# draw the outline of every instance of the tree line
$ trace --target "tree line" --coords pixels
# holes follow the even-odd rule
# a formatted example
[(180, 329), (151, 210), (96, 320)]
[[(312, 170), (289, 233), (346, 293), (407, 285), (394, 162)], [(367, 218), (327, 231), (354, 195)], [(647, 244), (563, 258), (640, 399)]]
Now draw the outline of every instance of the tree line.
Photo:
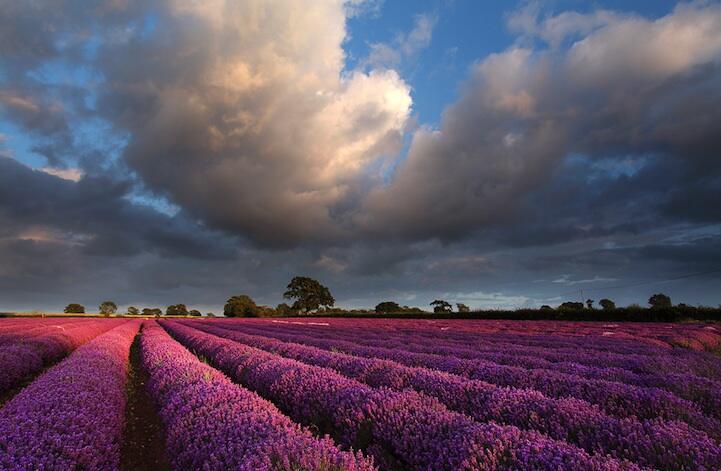
[[(720, 309), (688, 306), (684, 304), (673, 305), (669, 296), (663, 293), (655, 293), (648, 300), (648, 309), (636, 304), (620, 309), (612, 299), (604, 298), (598, 301), (599, 310), (595, 308), (596, 300), (588, 299), (584, 302), (565, 301), (555, 308), (545, 304), (538, 309), (492, 310), (472, 310), (466, 304), (458, 302), (454, 305), (444, 299), (435, 299), (429, 304), (435, 316), (455, 316), (472, 318), (515, 319), (622, 320), (648, 320), (671, 321), (685, 318), (698, 319), (721, 318)], [(401, 305), (394, 301), (383, 301), (377, 304), (374, 309), (360, 309), (348, 310), (335, 307), (335, 300), (328, 287), (311, 277), (297, 276), (290, 281), (282, 297), (290, 303), (283, 302), (274, 307), (257, 304), (248, 294), (233, 295), (224, 304), (223, 315), (227, 317), (278, 317), (306, 315), (354, 316), (381, 315), (428, 316), (428, 312), (416, 307)], [(125, 315), (135, 315), (148, 317), (173, 316), (203, 316), (199, 310), (189, 308), (184, 304), (174, 304), (167, 307), (164, 312), (159, 308), (143, 308), (129, 307)], [(117, 313), (117, 305), (111, 301), (105, 301), (99, 305), (99, 312), (107, 316)], [(85, 314), (85, 307), (75, 302), (66, 306), (64, 313)], [(209, 317), (214, 317), (214, 313), (205, 313)]]

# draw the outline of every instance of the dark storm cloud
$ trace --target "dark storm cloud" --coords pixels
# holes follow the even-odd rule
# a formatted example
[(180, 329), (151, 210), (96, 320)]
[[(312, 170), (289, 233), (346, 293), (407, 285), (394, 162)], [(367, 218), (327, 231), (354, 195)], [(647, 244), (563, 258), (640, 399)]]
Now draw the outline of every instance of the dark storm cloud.
[[(499, 294), (538, 286), (533, 299), (544, 299), (566, 289), (552, 280), (588, 281), (617, 278), (620, 271), (639, 279), (667, 271), (692, 270), (715, 263), (718, 240), (713, 234), (680, 244), (666, 241), (667, 235), (720, 222), (721, 168), (721, 5), (699, 2), (684, 4), (658, 20), (611, 12), (547, 16), (523, 10), (509, 17), (516, 44), (473, 65), (456, 101), (445, 110), (440, 127), (412, 129), (410, 86), (395, 71), (365, 63), (366, 70), (346, 70), (343, 45), (348, 2), (270, 2), (95, 1), (23, 2), (0, 0), (0, 116), (31, 137), (33, 151), (46, 157), (51, 172), (80, 166), (85, 176), (76, 183), (37, 171), (0, 156), (0, 290), (7, 301), (40, 288), (49, 302), (71, 290), (93, 299), (100, 292), (118, 293), (120, 302), (196, 302), (217, 306), (230, 294), (245, 291), (272, 305), (291, 276), (305, 273), (326, 281), (338, 296), (362, 305), (380, 297), (424, 305), (432, 295), (518, 304), (531, 298)], [(174, 217), (140, 203), (139, 193), (165, 197), (180, 210)], [(79, 75), (68, 84), (53, 80), (53, 68)], [(408, 154), (399, 157), (404, 135), (412, 139)], [(429, 27), (419, 44), (431, 41)], [(350, 14), (364, 6), (353, 0)], [(81, 139), (90, 127), (91, 143)]]
[[(612, 159), (653, 154), (680, 161), (680, 173), (665, 211), (683, 216), (685, 206), (698, 208), (697, 199), (714, 196), (715, 175), (721, 175), (721, 138), (716, 130), (721, 124), (721, 47), (716, 33), (721, 25), (721, 5), (685, 3), (656, 21), (612, 12), (556, 15), (541, 20), (524, 10), (511, 16), (510, 25), (520, 38), (517, 45), (476, 63), (457, 103), (447, 107), (439, 130), (422, 128), (415, 132), (409, 154), (397, 167), (388, 186), (367, 170), (398, 151), (410, 108), (407, 85), (391, 70), (354, 71), (342, 77), (345, 10), (340, 0), (308, 8), (299, 1), (274, 10), (250, 3), (222, 7), (212, 3), (193, 5), (169, 1), (146, 4), (130, 2), (96, 3), (90, 9), (69, 1), (64, 14), (41, 3), (10, 8), (3, 21), (22, 19), (5, 33), (14, 42), (22, 42), (34, 17), (41, 32), (35, 42), (13, 51), (7, 61), (18, 74), (51, 57), (86, 66), (103, 78), (96, 84), (97, 112), (128, 145), (122, 150), (124, 162), (137, 172), (146, 185), (210, 225), (252, 239), (256, 244), (275, 247), (371, 240), (457, 240), (497, 226), (516, 226), (531, 198), (545, 187), (568, 154), (582, 154), (594, 159)], [(72, 116), (85, 116), (83, 95), (58, 105), (25, 78), (5, 88), (0, 96), (10, 119), (55, 137), (36, 148), (58, 166), (73, 147), (67, 128)], [(96, 42), (92, 57), (83, 49), (91, 38)], [(570, 230), (570, 236), (585, 237), (588, 231)], [(102, 36), (94, 37), (92, 25), (102, 26)], [(700, 177), (710, 181), (699, 189), (695, 183)], [(680, 33), (691, 26), (696, 32), (689, 37)], [(291, 15), (294, 19), (293, 36), (287, 30)], [(545, 231), (551, 240), (564, 237)]]
[(131, 188), (128, 181), (113, 181), (106, 177), (86, 177), (77, 182), (64, 179), (31, 169), (11, 159), (0, 157), (0, 215), (6, 223), (5, 227), (13, 230), (15, 236), (21, 236), (26, 231), (48, 232), (47, 238), (54, 239), (53, 232), (60, 231), (90, 254), (116, 256), (126, 256), (144, 252), (154, 252), (166, 256), (182, 256), (200, 258), (226, 257), (234, 252), (228, 238), (214, 235), (180, 214), (173, 217), (167, 216), (150, 208), (133, 204), (125, 198)]

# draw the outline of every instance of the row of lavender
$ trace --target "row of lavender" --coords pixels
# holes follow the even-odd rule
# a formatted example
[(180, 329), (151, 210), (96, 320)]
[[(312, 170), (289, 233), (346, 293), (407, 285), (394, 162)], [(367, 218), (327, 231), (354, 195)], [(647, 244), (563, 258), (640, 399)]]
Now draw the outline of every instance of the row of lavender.
[[(437, 320), (371, 319), (353, 319), (334, 318), (330, 319), (315, 319), (316, 322), (326, 322), (336, 326), (351, 325), (360, 325), (366, 327), (396, 329), (411, 329), (415, 331), (422, 329), (449, 330), (479, 334), (490, 334), (494, 337), (513, 336), (524, 336), (530, 341), (537, 339), (552, 339), (585, 343), (588, 339), (607, 340), (616, 339), (627, 340), (626, 345), (640, 346), (645, 345), (669, 348), (681, 344), (693, 349), (706, 350), (717, 348), (721, 343), (721, 328), (717, 325), (705, 323), (640, 323), (624, 322), (620, 323), (598, 322), (492, 320)], [(610, 345), (618, 345), (617, 341)]]
[(128, 354), (131, 342), (138, 329), (138, 321), (130, 321), (116, 327), (79, 348), (66, 359), (39, 377), (0, 409), (0, 469), (44, 470), (48, 469), (119, 469), (120, 443), (125, 410), (125, 389)]
[(33, 319), (24, 319), (23, 321), (4, 326), (5, 330), (0, 338), (0, 392), (0, 396), (9, 392), (40, 371), (45, 367), (65, 357), (79, 346), (101, 334), (121, 324), (124, 320), (67, 320), (63, 322), (39, 322)]
[[(231, 382), (227, 377), (205, 364), (174, 340), (153, 321), (145, 323), (140, 340), (143, 367), (149, 374), (148, 390), (159, 409), (165, 428), (165, 443), (150, 444), (165, 447), (175, 469), (237, 470), (327, 470), (368, 471), (376, 469), (372, 461), (360, 454), (338, 449), (329, 438), (317, 438), (282, 414), (273, 404)], [(77, 349), (72, 355), (40, 376), (0, 409), (0, 469), (64, 469), (121, 470), (121, 447), (125, 417), (126, 387), (130, 346), (139, 328), (139, 321), (126, 321)]]
[(606, 454), (634, 461), (639, 464), (664, 469), (691, 469), (698, 465), (710, 469), (721, 462), (721, 449), (711, 438), (680, 423), (655, 420), (638, 421), (633, 418), (621, 419), (606, 414), (597, 407), (576, 399), (552, 399), (533, 391), (498, 387), (478, 380), (467, 380), (461, 377), (423, 368), (411, 368), (392, 361), (358, 357), (324, 350), (295, 343), (288, 343), (265, 337), (245, 334), (217, 326), (195, 322), (190, 325), (203, 331), (305, 363), (329, 368), (374, 387), (386, 387), (397, 390), (410, 388), (436, 398), (450, 409), (463, 413), (480, 422), (494, 422), (516, 426), (522, 429), (539, 431), (553, 438), (567, 441), (583, 448), (590, 453)]
[[(175, 469), (345, 470), (406, 469), (719, 469), (718, 421), (701, 413), (696, 404), (671, 395), (662, 399), (676, 400), (657, 417), (649, 412), (655, 398), (641, 393), (649, 417), (639, 419), (636, 413), (614, 413), (587, 400), (548, 395), (532, 390), (501, 386), (454, 371), (418, 364), (436, 357), (457, 361), (504, 366), (474, 356), (475, 349), (462, 345), (462, 337), (481, 338), (470, 331), (441, 337), (443, 351), (423, 353), (423, 340), (433, 338), (431, 329), (420, 329), (416, 338), (410, 328), (373, 329), (365, 336), (352, 326), (275, 324), (264, 321), (215, 321), (161, 321), (165, 330), (154, 321), (145, 322), (139, 341), (142, 366), (149, 374), (148, 390), (165, 426), (165, 447)], [(0, 410), (0, 469), (118, 469), (125, 404), (125, 389), (130, 344), (139, 327), (138, 322), (117, 320), (113, 329), (96, 337), (39, 377)], [(47, 335), (48, 324), (1, 324), (0, 344), (32, 343)], [(57, 326), (68, 332), (98, 320), (64, 321)], [(651, 360), (654, 347), (635, 348), (628, 344), (628, 351)], [(607, 340), (602, 339), (586, 351), (608, 354)], [(378, 347), (385, 330), (394, 348)], [(199, 360), (191, 351), (203, 356), (232, 379)], [(298, 424), (311, 426), (316, 433), (332, 436), (319, 439)], [(573, 343), (553, 338), (560, 348), (573, 349)], [(637, 391), (621, 389), (614, 400), (631, 400), (623, 394)], [(526, 342), (528, 348), (539, 349), (542, 343)], [(513, 352), (519, 358), (533, 358), (527, 353)], [(612, 383), (644, 391), (650, 388)], [(610, 382), (585, 384), (592, 389)], [(689, 423), (669, 420), (668, 413)], [(496, 345), (509, 345), (508, 337)], [(569, 378), (587, 379), (565, 372)], [(462, 358), (449, 356), (455, 350)]]
[(652, 419), (681, 420), (715, 438), (721, 438), (721, 425), (718, 419), (705, 415), (698, 403), (682, 399), (667, 391), (657, 388), (639, 387), (618, 382), (590, 379), (549, 370), (530, 370), (516, 366), (501, 365), (484, 360), (469, 360), (448, 355), (427, 354), (404, 350), (406, 346), (401, 342), (395, 343), (391, 340), (380, 346), (366, 346), (358, 335), (353, 341), (343, 337), (342, 332), (327, 332), (323, 336), (319, 333), (313, 336), (294, 333), (286, 326), (281, 327), (269, 326), (261, 327), (243, 323), (222, 322), (218, 325), (274, 337), (282, 340), (307, 344), (329, 350), (334, 350), (369, 358), (383, 358), (409, 366), (430, 368), (454, 374), (470, 379), (485, 381), (499, 386), (532, 389), (554, 398), (577, 398), (599, 406), (608, 413), (621, 418), (634, 417), (641, 419)]
[[(664, 350), (658, 351), (654, 358), (629, 358), (625, 364), (614, 354), (612, 366), (608, 366), (604, 359), (608, 360), (609, 354), (560, 352), (555, 349), (529, 349), (508, 344), (475, 344), (470, 338), (466, 342), (447, 339), (440, 341), (422, 334), (384, 334), (377, 332), (360, 332), (356, 329), (348, 330), (308, 328), (289, 329), (285, 326), (276, 330), (286, 333), (290, 330), (317, 338), (352, 340), (353, 345), (390, 348), (468, 360), (476, 360), (478, 365), (490, 363), (531, 370), (550, 378), (557, 377), (559, 373), (591, 379), (617, 382), (644, 387), (664, 389), (682, 398), (695, 402), (701, 406), (704, 412), (721, 418), (721, 396), (717, 393), (721, 388), (721, 381), (689, 373), (688, 355), (673, 355)], [(711, 356), (692, 353), (690, 358), (698, 364), (718, 366), (718, 362)], [(618, 365), (632, 365), (628, 370)], [(642, 371), (652, 366), (652, 371)], [(709, 367), (700, 370), (707, 371)]]
[(435, 398), (408, 390), (398, 391), (383, 387), (374, 388), (329, 369), (310, 365), (203, 332), (177, 322), (162, 321), (162, 325), (185, 346), (206, 358), (236, 381), (272, 401), (284, 412), (296, 421), (313, 426), (322, 433), (328, 433), (342, 446), (359, 448), (372, 455), (383, 469), (638, 469), (637, 465), (606, 456), (592, 455), (577, 447), (533, 431), (523, 431), (515, 427), (478, 422), (463, 414), (451, 411)]
[(143, 365), (149, 373), (149, 392), (160, 408), (159, 412), (167, 431), (167, 451), (176, 469), (239, 470), (368, 470), (373, 469), (373, 463), (359, 455), (338, 450), (330, 439), (317, 439), (279, 412), (274, 405), (248, 390), (234, 384), (226, 377), (202, 362), (170, 337), (163, 329), (154, 323), (145, 327), (141, 338)]
[[(671, 367), (675, 371), (686, 371), (690, 368), (702, 375), (721, 377), (721, 365), (716, 361), (709, 361), (708, 355), (680, 349), (661, 348), (615, 338), (590, 335), (586, 337), (540, 334), (534, 336), (535, 329), (523, 334), (495, 333), (490, 334), (477, 327), (478, 333), (463, 327), (468, 322), (455, 320), (458, 324), (439, 324), (433, 321), (400, 321), (402, 328), (386, 321), (373, 324), (364, 319), (350, 325), (347, 320), (330, 319), (311, 321), (296, 321), (259, 319), (243, 322), (249, 324), (282, 326), (285, 330), (301, 330), (322, 334), (324, 330), (335, 333), (346, 333), (361, 339), (375, 334), (385, 340), (391, 338), (406, 338), (410, 336), (432, 340), (434, 344), (442, 345), (454, 341), (480, 349), (525, 353), (546, 358), (552, 361), (560, 361), (564, 358), (573, 359), (580, 363), (595, 365), (601, 360), (604, 366), (624, 368), (643, 373), (657, 371), (659, 367)], [(673, 360), (675, 367), (668, 362), (659, 365), (655, 360), (660, 357)], [(697, 330), (715, 329), (719, 326), (708, 325), (702, 328), (697, 326)], [(617, 324), (612, 324), (605, 328), (623, 328)], [(486, 321), (476, 321), (478, 325)]]

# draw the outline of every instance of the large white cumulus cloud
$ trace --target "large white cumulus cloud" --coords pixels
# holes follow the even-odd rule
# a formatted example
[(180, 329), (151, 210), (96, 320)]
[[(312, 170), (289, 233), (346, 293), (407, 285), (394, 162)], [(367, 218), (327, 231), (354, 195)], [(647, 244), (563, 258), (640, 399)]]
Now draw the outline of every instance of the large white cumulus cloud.
[[(314, 245), (318, 247), (371, 240), (457, 239), (490, 227), (519, 221), (519, 209), (548, 181), (565, 157), (579, 153), (592, 159), (643, 161), (648, 166), (662, 158), (677, 176), (668, 206), (678, 214), (714, 192), (721, 174), (721, 4), (704, 2), (683, 3), (657, 20), (603, 9), (589, 13), (565, 12), (545, 17), (532, 6), (510, 16), (509, 27), (518, 39), (510, 48), (475, 62), (456, 102), (446, 108), (439, 129), (422, 126), (408, 135), (412, 102), (408, 83), (391, 68), (429, 42), (436, 16), (418, 16), (413, 31), (394, 40), (400, 59), (362, 61), (357, 70), (348, 70), (343, 48), (347, 17), (379, 6), (378, 0), (301, 0), (153, 0), (26, 2), (0, 1), (0, 56), (3, 73), (0, 83), (0, 112), (17, 125), (35, 133), (50, 168), (63, 168), (63, 159), (84, 152), (75, 126), (101, 118), (124, 163), (134, 170), (147, 189), (166, 197), (197, 221), (267, 246)], [(47, 64), (81, 70), (92, 79), (73, 86), (49, 84), (40, 79)], [(90, 164), (103, 150), (65, 164), (93, 175)], [(411, 138), (408, 155), (400, 155), (404, 136)]]
[(102, 68), (109, 82), (100, 104), (105, 113), (132, 136), (124, 156), (152, 188), (169, 195), (176, 202), (216, 227), (244, 234), (264, 244), (284, 244), (304, 240), (338, 238), (348, 229), (345, 221), (365, 180), (373, 179), (368, 169), (372, 164), (399, 151), (402, 134), (411, 109), (410, 88), (393, 70), (344, 72), (345, 7), (342, 1), (259, 0), (238, 2), (212, 1), (159, 3), (154, 31), (108, 47)]
[(626, 159), (631, 155), (680, 160), (684, 176), (690, 179), (679, 193), (702, 183), (693, 176), (721, 176), (721, 44), (721, 5), (698, 2), (678, 5), (670, 14), (656, 20), (606, 11), (585, 14), (565, 13), (540, 19), (537, 12), (525, 10), (512, 17), (509, 24), (519, 35), (519, 41), (506, 51), (491, 55), (474, 65), (457, 103), (445, 109), (440, 129), (422, 129), (415, 133), (409, 154), (399, 167), (392, 183), (372, 189), (355, 221), (365, 230), (380, 234), (421, 238), (456, 238), (485, 227), (512, 219), (518, 206), (546, 182), (563, 158), (577, 153), (591, 158)]

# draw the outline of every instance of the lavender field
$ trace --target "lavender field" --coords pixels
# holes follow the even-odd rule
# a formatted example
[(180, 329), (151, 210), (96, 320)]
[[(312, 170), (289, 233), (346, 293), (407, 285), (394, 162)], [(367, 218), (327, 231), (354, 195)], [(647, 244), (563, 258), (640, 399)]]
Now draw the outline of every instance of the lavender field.
[(495, 470), (499, 469), (578, 470), (721, 470), (721, 328), (716, 324), (662, 324), (303, 318), (265, 319), (56, 319), (0, 319), (0, 469), (115, 469), (372, 470)]

